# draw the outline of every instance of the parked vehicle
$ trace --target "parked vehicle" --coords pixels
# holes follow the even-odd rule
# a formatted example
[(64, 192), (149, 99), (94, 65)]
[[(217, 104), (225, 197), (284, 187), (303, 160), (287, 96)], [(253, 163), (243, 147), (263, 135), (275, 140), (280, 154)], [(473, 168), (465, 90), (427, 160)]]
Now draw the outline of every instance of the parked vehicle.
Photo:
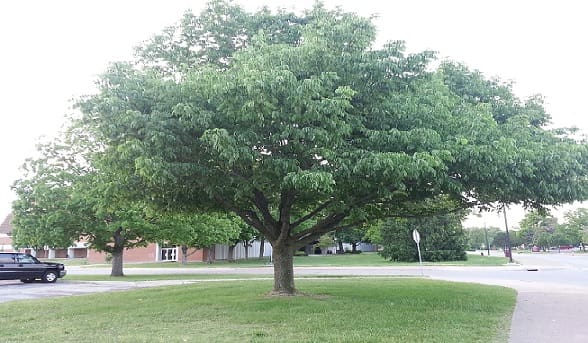
[(36, 280), (40, 280), (47, 283), (52, 283), (66, 275), (66, 271), (64, 265), (60, 263), (47, 262), (43, 262), (31, 255), (22, 253), (10, 252), (0, 252), (0, 280), (19, 280), (25, 283), (30, 283)]

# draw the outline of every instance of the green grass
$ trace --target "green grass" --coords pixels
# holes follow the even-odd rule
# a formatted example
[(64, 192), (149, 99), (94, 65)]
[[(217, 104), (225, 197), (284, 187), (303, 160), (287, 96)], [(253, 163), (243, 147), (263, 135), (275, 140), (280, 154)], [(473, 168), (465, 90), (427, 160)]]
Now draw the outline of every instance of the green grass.
[(83, 339), (98, 342), (442, 342), (505, 342), (515, 302), (515, 291), (507, 288), (416, 279), (378, 279), (297, 280), (297, 287), (307, 295), (292, 297), (274, 297), (266, 295), (272, 281), (249, 281), (205, 283), (82, 296), (0, 303), (0, 326), (2, 330), (2, 342), (78, 342)]
[(258, 274), (260, 275), (246, 274), (168, 274), (130, 275), (128, 274), (123, 277), (113, 277), (109, 275), (81, 275), (71, 274), (66, 276), (63, 280), (82, 281), (120, 281), (124, 282), (141, 281), (173, 280), (207, 280), (216, 279), (220, 280), (227, 279), (244, 279), (257, 279), (261, 278), (269, 280), (273, 278), (273, 275), (266, 275)]
[[(294, 265), (299, 267), (308, 266), (335, 266), (339, 267), (348, 266), (417, 266), (419, 263), (402, 263), (392, 262), (384, 259), (376, 253), (363, 253), (359, 254), (295, 256), (294, 261)], [(255, 259), (239, 260), (233, 262), (221, 261), (217, 261), (212, 264), (197, 262), (188, 263), (187, 265), (181, 265), (180, 263), (172, 262), (125, 264), (125, 268), (192, 268), (249, 267), (259, 267), (268, 266), (269, 259), (261, 260)], [(425, 265), (454, 265), (477, 266), (497, 266), (504, 265), (508, 262), (507, 258), (495, 256), (482, 256), (469, 253), (467, 261), (444, 262), (438, 263), (424, 262)]]
[[(64, 280), (79, 281), (118, 281), (122, 282), (145, 281), (172, 280), (193, 280), (197, 281), (202, 280), (243, 280), (260, 279), (273, 280), (273, 274), (191, 274), (155, 274), (133, 275), (128, 274), (123, 277), (113, 277), (109, 275), (75, 275), (67, 275)], [(330, 279), (353, 278), (361, 279), (370, 278), (410, 277), (418, 277), (413, 275), (396, 275), (392, 276), (384, 275), (365, 276), (351, 275), (326, 275), (304, 275), (296, 276), (296, 279)]]

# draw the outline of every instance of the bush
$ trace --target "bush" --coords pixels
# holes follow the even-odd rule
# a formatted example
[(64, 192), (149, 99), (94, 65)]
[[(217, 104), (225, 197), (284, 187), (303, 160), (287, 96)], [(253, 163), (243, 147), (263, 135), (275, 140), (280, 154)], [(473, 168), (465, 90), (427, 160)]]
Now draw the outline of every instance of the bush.
[(425, 251), (422, 258), (426, 261), (432, 262), (453, 261), (463, 261), (467, 260), (467, 255), (465, 251), (451, 250), (435, 250), (431, 251)]
[(457, 213), (433, 217), (402, 219), (388, 219), (381, 227), (381, 236), (383, 249), (379, 253), (382, 257), (399, 262), (418, 262), (418, 251), (415, 243), (412, 238), (412, 233), (415, 228), (420, 232), (420, 246), (423, 260), (433, 262), (445, 261), (466, 260), (466, 236), (461, 226), (461, 217)]

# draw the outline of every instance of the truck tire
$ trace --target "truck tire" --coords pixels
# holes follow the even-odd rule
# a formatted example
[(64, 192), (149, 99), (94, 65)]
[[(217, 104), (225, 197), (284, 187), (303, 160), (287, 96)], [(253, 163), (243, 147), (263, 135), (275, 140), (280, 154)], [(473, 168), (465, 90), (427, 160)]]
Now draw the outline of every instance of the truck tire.
[(43, 275), (42, 280), (43, 282), (48, 283), (52, 283), (56, 282), (58, 278), (58, 274), (54, 271), (48, 271)]

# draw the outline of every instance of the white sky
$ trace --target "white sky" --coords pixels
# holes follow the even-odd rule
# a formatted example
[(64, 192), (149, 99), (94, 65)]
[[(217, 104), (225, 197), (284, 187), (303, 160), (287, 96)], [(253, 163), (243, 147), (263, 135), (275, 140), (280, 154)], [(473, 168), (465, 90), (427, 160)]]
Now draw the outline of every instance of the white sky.
[[(112, 0), (90, 1), (68, 0), (0, 1), (0, 4), (0, 91), (0, 221), (9, 213), (11, 202), (14, 198), (9, 186), (21, 175), (19, 168), (27, 157), (33, 155), (39, 136), (53, 136), (62, 124), (64, 114), (71, 112), (69, 99), (91, 92), (95, 80), (111, 61), (130, 59), (134, 46), (178, 20), (186, 9), (192, 8), (197, 14), (206, 1), (198, 0)], [(564, 0), (555, 1), (499, 0), (490, 1), (426, 0), (397, 1), (367, 0), (325, 0), (327, 6), (341, 5), (343, 9), (365, 15), (380, 14), (377, 21), (379, 40), (405, 40), (410, 51), (429, 49), (438, 51), (441, 57), (463, 62), (487, 75), (514, 81), (517, 94), (522, 98), (538, 92), (544, 95), (555, 126), (576, 126), (588, 133), (588, 120), (582, 111), (588, 73), (585, 59), (588, 54), (585, 35), (588, 31), (585, 6), (582, 1)], [(264, 5), (301, 9), (312, 7), (313, 0), (242, 0), (237, 2), (252, 10)], [(493, 213), (471, 224), (503, 226), (503, 220)], [(510, 211), (509, 226), (516, 226), (522, 215), (521, 211)]]

